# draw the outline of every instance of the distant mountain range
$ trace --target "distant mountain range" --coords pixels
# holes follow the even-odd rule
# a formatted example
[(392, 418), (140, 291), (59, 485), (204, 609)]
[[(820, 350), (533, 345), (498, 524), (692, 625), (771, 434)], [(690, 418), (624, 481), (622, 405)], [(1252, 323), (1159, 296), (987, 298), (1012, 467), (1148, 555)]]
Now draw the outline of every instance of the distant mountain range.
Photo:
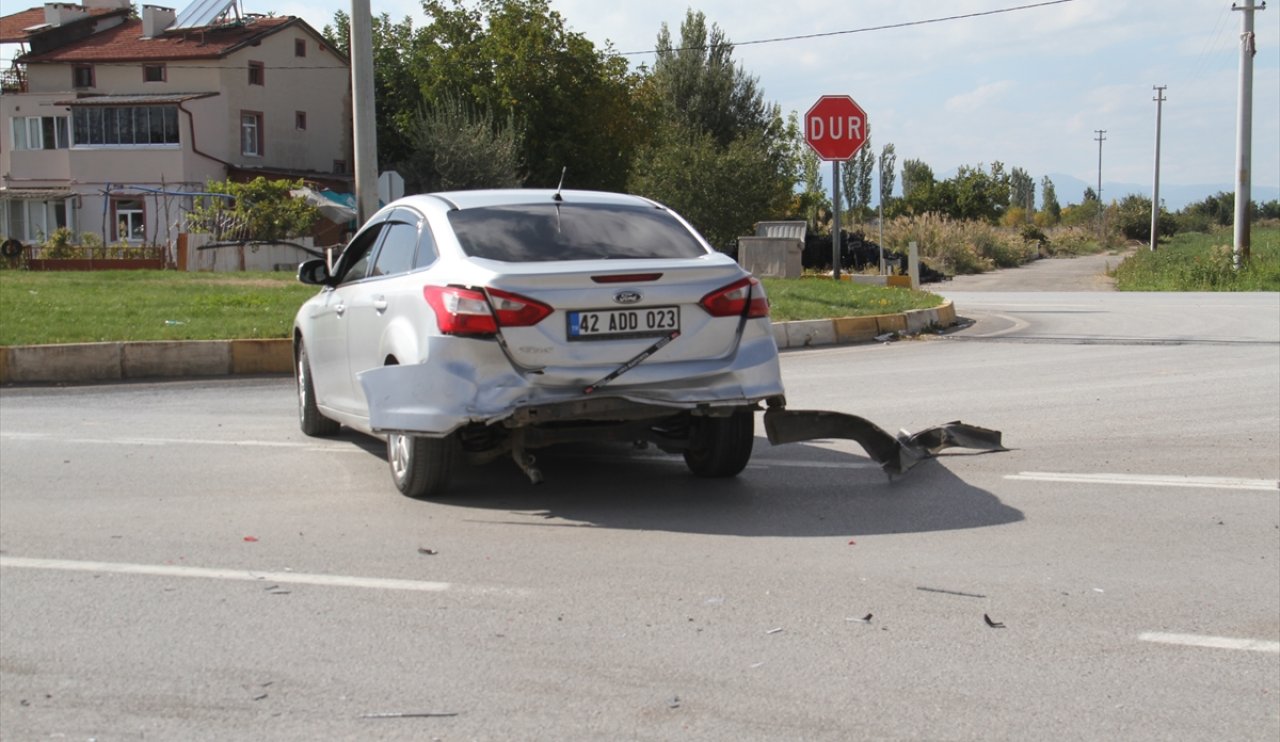
[[(1177, 185), (1161, 183), (1159, 197), (1168, 211), (1177, 211), (1192, 203), (1196, 203), (1220, 192), (1235, 193), (1235, 183), (1192, 185)], [(1096, 181), (1088, 182), (1070, 175), (1056, 173), (1048, 175), (1053, 184), (1059, 203), (1063, 206), (1081, 202), (1086, 188), (1096, 188)], [(1102, 199), (1107, 203), (1135, 193), (1150, 199), (1152, 193), (1152, 183), (1138, 184), (1104, 181)], [(1251, 200), (1260, 203), (1280, 199), (1280, 188), (1255, 185), (1251, 189)], [(1041, 195), (1037, 178), (1037, 207)]]

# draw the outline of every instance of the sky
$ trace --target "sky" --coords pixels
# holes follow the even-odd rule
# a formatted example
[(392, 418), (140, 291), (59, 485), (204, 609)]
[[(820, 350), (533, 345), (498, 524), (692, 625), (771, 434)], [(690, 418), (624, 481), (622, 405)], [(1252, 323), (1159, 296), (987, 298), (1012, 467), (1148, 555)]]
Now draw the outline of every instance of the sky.
[[(1038, 183), (1042, 175), (1061, 175), (1096, 185), (1099, 173), (1098, 130), (1103, 130), (1101, 173), (1107, 200), (1124, 194), (1107, 193), (1106, 183), (1144, 184), (1149, 193), (1154, 173), (1157, 106), (1153, 86), (1165, 85), (1160, 156), (1161, 186), (1215, 184), (1234, 189), (1242, 11), (1232, 11), (1232, 0), (916, 0), (789, 0), (549, 0), (571, 30), (627, 56), (634, 66), (652, 62), (654, 42), (664, 22), (676, 38), (687, 10), (701, 11), (735, 44), (734, 59), (784, 111), (802, 114), (822, 95), (850, 95), (866, 112), (874, 150), (893, 142), (899, 160), (922, 159), (942, 178), (962, 165), (988, 165), (995, 160), (1028, 171)], [(1258, 50), (1254, 60), (1252, 174), (1254, 187), (1280, 187), (1280, 1), (1254, 15)], [(350, 0), (241, 0), (244, 12), (299, 16), (321, 31), (339, 10), (350, 12)], [(418, 0), (371, 0), (372, 13), (426, 24)], [(1058, 188), (1061, 203), (1078, 202), (1081, 195)], [(827, 36), (763, 43), (750, 42), (817, 34)], [(971, 14), (986, 15), (927, 23), (919, 22)]]

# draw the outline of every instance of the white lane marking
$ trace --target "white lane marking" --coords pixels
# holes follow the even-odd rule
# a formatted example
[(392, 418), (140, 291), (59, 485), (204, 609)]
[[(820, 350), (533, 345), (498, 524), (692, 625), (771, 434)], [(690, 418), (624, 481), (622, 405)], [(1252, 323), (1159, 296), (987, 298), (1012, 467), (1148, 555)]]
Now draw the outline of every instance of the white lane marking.
[(1149, 642), (1198, 647), (1280, 653), (1280, 642), (1260, 640), (1157, 632), (1149, 632), (1138, 635), (1140, 640)]
[(1280, 491), (1280, 480), (1209, 477), (1150, 475), (1131, 475), (1104, 473), (1021, 472), (1017, 474), (1005, 475), (1005, 479), (1013, 480), (1097, 484), (1150, 486), (1163, 487), (1184, 487), (1218, 489), (1263, 491)]
[(0, 439), (19, 441), (45, 441), (74, 444), (150, 446), (187, 445), (246, 447), (284, 448), (327, 451), (358, 450), (362, 449), (339, 443), (329, 445), (306, 442), (253, 440), (150, 438), (139, 437), (99, 438), (66, 437), (43, 433), (2, 432)]
[[(249, 581), (326, 586), (426, 592), (441, 592), (460, 588), (452, 583), (401, 579), (249, 570), (203, 568), (197, 567), (46, 559), (0, 556), (0, 568), (19, 568), (172, 577)], [(517, 589), (463, 587), (461, 591), (492, 593), (523, 594), (528, 591)]]

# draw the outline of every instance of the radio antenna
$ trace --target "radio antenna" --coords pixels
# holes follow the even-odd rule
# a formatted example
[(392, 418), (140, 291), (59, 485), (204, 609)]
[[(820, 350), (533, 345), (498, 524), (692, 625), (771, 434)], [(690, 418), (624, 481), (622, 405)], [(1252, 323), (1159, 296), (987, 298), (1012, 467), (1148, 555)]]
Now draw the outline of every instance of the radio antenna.
[(565, 175), (567, 172), (567, 166), (563, 166), (560, 181), (557, 187), (555, 194), (553, 195), (553, 199), (558, 202), (563, 200), (561, 193), (564, 181)]

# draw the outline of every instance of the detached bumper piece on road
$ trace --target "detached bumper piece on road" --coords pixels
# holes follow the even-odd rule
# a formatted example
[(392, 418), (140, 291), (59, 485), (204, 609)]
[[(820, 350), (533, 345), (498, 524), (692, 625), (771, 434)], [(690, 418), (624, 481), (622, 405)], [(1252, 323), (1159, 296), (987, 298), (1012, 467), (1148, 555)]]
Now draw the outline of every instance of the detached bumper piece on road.
[(850, 439), (860, 444), (890, 477), (904, 473), (921, 461), (930, 458), (945, 448), (958, 447), (986, 451), (1004, 451), (1001, 432), (955, 421), (910, 434), (903, 432), (893, 436), (866, 419), (853, 415), (830, 411), (770, 409), (764, 415), (766, 434), (771, 444), (776, 445), (822, 439)]

